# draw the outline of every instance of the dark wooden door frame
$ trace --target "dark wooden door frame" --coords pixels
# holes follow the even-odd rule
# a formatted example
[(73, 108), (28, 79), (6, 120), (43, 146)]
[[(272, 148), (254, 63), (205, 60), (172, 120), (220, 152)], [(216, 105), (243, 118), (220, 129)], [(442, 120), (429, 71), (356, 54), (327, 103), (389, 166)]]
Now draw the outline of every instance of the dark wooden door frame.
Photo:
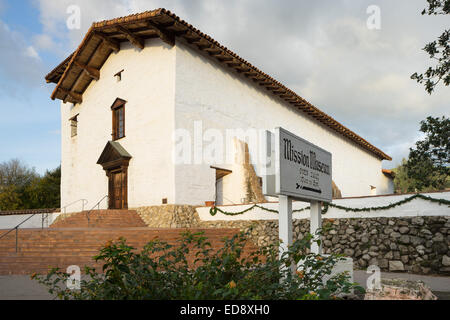
[[(108, 193), (109, 199), (108, 203), (109, 209), (128, 209), (128, 190), (127, 186), (128, 178), (128, 165), (121, 165), (123, 166), (107, 169), (105, 169), (108, 180)], [(120, 204), (118, 208), (116, 205), (116, 200), (115, 187), (116, 189), (114, 178), (115, 174), (121, 174), (120, 191)]]
[[(108, 204), (109, 209), (128, 209), (128, 168), (131, 156), (118, 142), (109, 141), (103, 151), (97, 163), (102, 166), (105, 171), (108, 178), (108, 195), (109, 199)], [(116, 208), (114, 190), (115, 182), (113, 181), (115, 172), (121, 174), (120, 208)]]

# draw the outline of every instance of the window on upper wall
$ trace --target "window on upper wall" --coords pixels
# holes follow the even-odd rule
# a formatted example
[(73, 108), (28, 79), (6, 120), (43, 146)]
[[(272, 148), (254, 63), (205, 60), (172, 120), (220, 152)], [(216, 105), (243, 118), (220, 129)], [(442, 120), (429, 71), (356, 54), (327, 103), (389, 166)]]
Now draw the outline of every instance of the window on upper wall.
[(114, 103), (111, 108), (112, 110), (112, 123), (113, 121), (112, 127), (113, 131), (112, 136), (113, 140), (117, 140), (125, 137), (125, 107), (126, 101), (118, 98)]
[(113, 76), (116, 78), (116, 82), (120, 82), (122, 79), (122, 74), (124, 70), (122, 70), (120, 71)]
[(78, 114), (70, 119), (71, 133), (71, 137), (73, 137), (77, 136), (78, 117)]

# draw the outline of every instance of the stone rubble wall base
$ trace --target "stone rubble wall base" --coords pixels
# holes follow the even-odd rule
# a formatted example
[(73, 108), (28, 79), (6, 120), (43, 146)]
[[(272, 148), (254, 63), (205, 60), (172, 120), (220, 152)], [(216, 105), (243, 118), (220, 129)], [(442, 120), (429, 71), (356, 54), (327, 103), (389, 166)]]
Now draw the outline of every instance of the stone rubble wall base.
[(431, 292), (430, 288), (420, 281), (413, 281), (402, 279), (381, 279), (381, 289), (376, 290), (376, 289), (367, 290), (364, 300), (437, 300), (437, 297)]
[(164, 205), (160, 206), (154, 206), (135, 208), (138, 214), (147, 225), (148, 227), (155, 228), (194, 228), (198, 226), (200, 222), (200, 219), (195, 209), (195, 207), (187, 205)]
[[(323, 242), (324, 254), (336, 253), (344, 255), (353, 259), (355, 269), (366, 270), (369, 265), (377, 265), (382, 271), (401, 272), (405, 271), (421, 274), (439, 274), (450, 275), (450, 217), (428, 217), (374, 218), (327, 219), (324, 215), (323, 225), (330, 228), (324, 233)], [(261, 246), (275, 245), (278, 240), (278, 221), (274, 220), (236, 221), (201, 221), (194, 207), (181, 205), (167, 205), (141, 208), (135, 209), (149, 227), (162, 228), (236, 228), (246, 232), (250, 230), (251, 238), (256, 245)], [(294, 222), (294, 240), (303, 238), (309, 231), (309, 219), (296, 220)]]

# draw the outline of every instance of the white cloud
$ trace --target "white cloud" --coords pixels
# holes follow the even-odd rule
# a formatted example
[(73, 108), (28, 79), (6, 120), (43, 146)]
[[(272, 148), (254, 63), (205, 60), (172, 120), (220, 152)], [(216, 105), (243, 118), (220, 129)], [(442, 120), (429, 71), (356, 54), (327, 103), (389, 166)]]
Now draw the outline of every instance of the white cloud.
[(32, 46), (28, 46), (25, 50), (25, 55), (32, 58), (40, 60), (39, 54), (38, 53), (34, 47)]
[[(39, 6), (40, 12), (40, 20), (43, 26), (44, 34), (40, 37), (52, 37), (53, 41), (64, 42), (66, 48), (66, 53), (74, 50), (82, 39), (84, 35), (93, 22), (125, 15), (130, 13), (128, 5), (129, 1), (125, 0), (112, 1), (108, 0), (60, 0), (56, 1), (52, 0), (35, 0)], [(69, 30), (67, 26), (67, 21), (70, 16), (67, 10), (71, 5), (76, 5), (80, 7), (81, 21), (80, 29)], [(48, 40), (43, 39), (49, 44)]]
[(33, 42), (37, 48), (38, 48), (42, 50), (47, 50), (49, 51), (55, 49), (57, 45), (56, 44), (50, 35), (46, 34), (40, 34), (33, 37)]
[(23, 35), (13, 30), (6, 24), (0, 20), (0, 77), (1, 81), (0, 86), (0, 93), (8, 95), (13, 95), (19, 98), (23, 98), (23, 87), (33, 85), (42, 81), (43, 67), (42, 62), (35, 48), (29, 44), (27, 42)]

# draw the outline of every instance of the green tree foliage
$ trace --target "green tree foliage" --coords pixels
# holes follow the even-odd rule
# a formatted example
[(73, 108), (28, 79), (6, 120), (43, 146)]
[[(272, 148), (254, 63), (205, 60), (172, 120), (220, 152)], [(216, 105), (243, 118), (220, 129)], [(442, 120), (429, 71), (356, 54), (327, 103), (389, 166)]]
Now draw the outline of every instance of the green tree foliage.
[(445, 117), (439, 118), (429, 117), (421, 123), (420, 131), (425, 134), (425, 138), (417, 142), (415, 148), (410, 149), (409, 158), (406, 163), (403, 163), (399, 171), (400, 175), (398, 185), (400, 184), (400, 178), (403, 185), (409, 184), (407, 191), (419, 191), (442, 190), (449, 186), (450, 164), (450, 119)]
[[(409, 177), (408, 174), (408, 170), (406, 166), (408, 160), (404, 159), (403, 159), (401, 165), (394, 169), (393, 170), (395, 173), (394, 186), (395, 184), (395, 192), (398, 193), (406, 193), (419, 191), (418, 189), (418, 185), (416, 180)], [(432, 191), (430, 190), (420, 190), (423, 191)]]
[(5, 186), (1, 188), (0, 197), (0, 211), (5, 210), (18, 210), (22, 208), (23, 208), (23, 200), (21, 199), (21, 195), (19, 191), (18, 192), (18, 188), (13, 185), (9, 186)]
[[(411, 77), (411, 79), (415, 80), (419, 83), (424, 84), (426, 91), (430, 94), (432, 93), (439, 82), (442, 81), (446, 87), (450, 84), (450, 29), (446, 29), (438, 39), (428, 44), (422, 49), (429, 54), (430, 58), (436, 61), (436, 65), (427, 69), (424, 74), (414, 73)], [(427, 0), (428, 4), (428, 8), (422, 11), (422, 15), (428, 14), (429, 15), (446, 15), (450, 14), (450, 0)]]
[(30, 208), (31, 203), (30, 196), (28, 189), (39, 177), (35, 170), (28, 167), (17, 159), (13, 159), (11, 160), (0, 164), (0, 210), (9, 210), (26, 209)]
[(61, 168), (59, 167), (51, 171), (47, 171), (44, 176), (39, 179), (35, 179), (28, 190), (31, 202), (35, 208), (60, 208), (60, 192), (61, 172)]
[[(61, 299), (72, 300), (231, 300), (237, 299), (254, 300), (303, 300), (338, 299), (341, 295), (350, 293), (352, 289), (365, 290), (349, 281), (349, 275), (345, 273), (331, 275), (333, 269), (342, 256), (333, 254), (325, 256), (317, 255), (309, 252), (312, 236), (308, 235), (297, 241), (279, 258), (277, 246), (263, 248), (250, 253), (244, 249), (249, 235), (242, 233), (226, 240), (222, 248), (212, 248), (206, 237), (201, 233), (193, 234), (188, 232), (183, 234), (182, 239), (175, 245), (156, 240), (151, 241), (140, 252), (128, 245), (124, 239), (108, 243), (94, 259), (103, 265), (101, 273), (89, 267), (85, 267), (86, 276), (80, 283), (81, 290), (70, 290), (65, 287), (70, 275), (55, 268), (46, 275), (33, 275), (32, 277), (48, 288), (50, 293)], [(303, 268), (293, 275), (288, 269), (291, 265), (301, 261)]]
[(37, 174), (34, 168), (30, 168), (17, 159), (13, 159), (6, 162), (0, 163), (0, 210), (17, 210), (28, 209), (51, 208), (56, 208), (60, 206), (60, 177), (61, 173), (60, 168), (51, 171), (47, 171), (43, 177)]

